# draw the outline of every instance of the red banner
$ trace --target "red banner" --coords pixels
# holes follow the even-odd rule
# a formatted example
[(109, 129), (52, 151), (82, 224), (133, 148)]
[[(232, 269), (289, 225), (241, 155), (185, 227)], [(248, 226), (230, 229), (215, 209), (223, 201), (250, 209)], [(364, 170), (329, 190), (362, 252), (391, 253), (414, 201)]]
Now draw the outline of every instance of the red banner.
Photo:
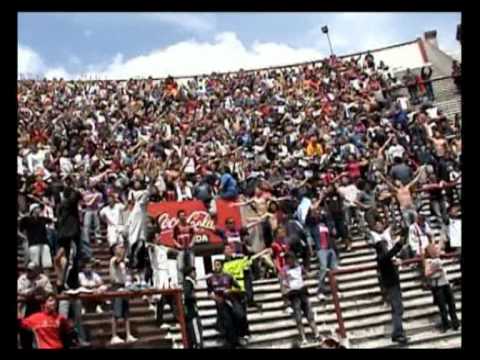
[(216, 222), (211, 217), (202, 201), (195, 200), (178, 202), (173, 201), (154, 203), (149, 204), (147, 210), (150, 216), (154, 217), (160, 226), (161, 232), (161, 243), (167, 246), (173, 247), (173, 229), (178, 222), (177, 213), (181, 210), (186, 211), (187, 223), (198, 228), (194, 238), (194, 244), (219, 244), (223, 241), (215, 232), (215, 228), (224, 229), (226, 219), (230, 217), (234, 219), (237, 227), (241, 227), (241, 217), (239, 208), (230, 206), (231, 202), (218, 199), (216, 202), (217, 213)]

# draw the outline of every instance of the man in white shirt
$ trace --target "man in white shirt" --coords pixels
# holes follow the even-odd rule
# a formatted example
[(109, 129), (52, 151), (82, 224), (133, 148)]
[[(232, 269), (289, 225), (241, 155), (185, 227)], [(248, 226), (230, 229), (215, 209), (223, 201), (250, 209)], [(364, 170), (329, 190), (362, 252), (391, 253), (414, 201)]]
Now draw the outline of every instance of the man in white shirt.
[(448, 232), (447, 234), (449, 243), (451, 248), (456, 249), (461, 249), (462, 235), (462, 220), (460, 216), (460, 208), (457, 206), (452, 206), (449, 211), (449, 219)]
[[(97, 273), (92, 270), (92, 266), (90, 262), (86, 262), (82, 270), (79, 274), (79, 283), (81, 288), (85, 289), (85, 291), (91, 291), (93, 292), (98, 291), (102, 291), (106, 290), (106, 286), (104, 285), (102, 280), (98, 273)], [(82, 302), (86, 309), (90, 310), (91, 308), (95, 308), (97, 313), (103, 313), (102, 305), (103, 301), (93, 300), (84, 301)], [(86, 311), (82, 310), (82, 314)]]
[(360, 191), (354, 183), (350, 183), (350, 179), (346, 175), (342, 179), (342, 186), (337, 186), (337, 190), (340, 195), (345, 199), (344, 204), (345, 218), (347, 226), (351, 224), (352, 218), (356, 217), (355, 218), (360, 221), (360, 214), (358, 213), (358, 209), (356, 204)]
[(432, 242), (433, 236), (432, 230), (426, 221), (424, 215), (418, 214), (415, 221), (409, 227), (409, 233), (408, 242), (412, 252), (417, 256), (422, 255), (424, 251), (428, 244)]
[(108, 204), (100, 211), (100, 215), (107, 223), (107, 240), (110, 247), (120, 242), (123, 242), (123, 235), (125, 231), (123, 211), (125, 210), (125, 205), (119, 202), (117, 198), (117, 195), (112, 193), (108, 197)]
[(387, 151), (387, 156), (388, 154), (389, 161), (393, 163), (393, 159), (396, 157), (403, 158), (404, 152), (405, 154), (405, 149), (403, 146), (398, 143), (398, 140), (395, 136), (392, 141), (392, 144)]

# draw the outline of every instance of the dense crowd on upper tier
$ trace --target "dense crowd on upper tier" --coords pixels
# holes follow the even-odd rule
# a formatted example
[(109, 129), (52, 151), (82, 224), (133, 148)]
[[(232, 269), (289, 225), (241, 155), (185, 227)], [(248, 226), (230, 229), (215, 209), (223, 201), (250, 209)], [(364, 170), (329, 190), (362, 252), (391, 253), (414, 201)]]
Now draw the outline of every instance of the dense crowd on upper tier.
[[(163, 80), (94, 81), (26, 80), (18, 82), (18, 153), (17, 158), (19, 237), (27, 252), (28, 272), (19, 278), (19, 295), (30, 296), (39, 288), (60, 293), (79, 288), (106, 289), (100, 278), (92, 275), (93, 254), (90, 244), (100, 240), (101, 222), (107, 224), (107, 240), (113, 255), (110, 265), (111, 286), (118, 289), (127, 286), (182, 286), (194, 304), (193, 288), (187, 291), (186, 286), (194, 277), (193, 258), (196, 249), (191, 242), (195, 229), (184, 222), (185, 214), (179, 213), (180, 222), (174, 230), (176, 249), (167, 249), (157, 244), (158, 224), (147, 216), (147, 202), (202, 200), (214, 218), (216, 214), (215, 198), (231, 201), (231, 206), (249, 206), (258, 214), (239, 225), (227, 220), (227, 230), (217, 231), (225, 240), (225, 259), (244, 259), (253, 254), (250, 228), (258, 226), (265, 251), (245, 266), (246, 281), (239, 284), (218, 265), (208, 281), (211, 297), (220, 304), (224, 295), (215, 279), (222, 274), (246, 295), (246, 306), (255, 305), (250, 281), (257, 276), (280, 276), (286, 308), (291, 307), (304, 339), (301, 311), (308, 303), (303, 293), (290, 297), (299, 257), (307, 271), (314, 253), (320, 261), (319, 296), (324, 298), (327, 269), (337, 268), (339, 251), (350, 251), (352, 246), (352, 228), (355, 224), (378, 251), (396, 249), (395, 234), (401, 233), (400, 257), (424, 256), (432, 242), (430, 227), (419, 213), (419, 193), (428, 191), (432, 211), (443, 225), (446, 240), (441, 247), (448, 250), (459, 246), (451, 234), (460, 209), (454, 205), (461, 177), (461, 122), (458, 113), (452, 120), (435, 107), (431, 68), (426, 66), (417, 74), (409, 70), (399, 79), (383, 62), (369, 54), (349, 59), (331, 57), (319, 62), (288, 68), (200, 76), (182, 81), (170, 77)], [(239, 338), (249, 335), (247, 325), (218, 304), (220, 323), (238, 329), (234, 335), (224, 329), (227, 343), (235, 347)], [(178, 256), (178, 279), (172, 279), (161, 263), (169, 251)], [(128, 318), (128, 300), (113, 300), (114, 319)], [(53, 287), (42, 271), (46, 268), (54, 268), (57, 280)], [(452, 75), (460, 93), (461, 68), (455, 62)], [(112, 343), (120, 342), (114, 320)], [(38, 310), (40, 305), (27, 305), (27, 315)], [(198, 318), (198, 312), (187, 311), (187, 320)], [(317, 334), (310, 311), (304, 312)], [(127, 341), (135, 341), (127, 326)], [(192, 346), (200, 346), (199, 341), (190, 339)], [(402, 217), (394, 217), (398, 208)], [(28, 338), (21, 344), (28, 347)]]

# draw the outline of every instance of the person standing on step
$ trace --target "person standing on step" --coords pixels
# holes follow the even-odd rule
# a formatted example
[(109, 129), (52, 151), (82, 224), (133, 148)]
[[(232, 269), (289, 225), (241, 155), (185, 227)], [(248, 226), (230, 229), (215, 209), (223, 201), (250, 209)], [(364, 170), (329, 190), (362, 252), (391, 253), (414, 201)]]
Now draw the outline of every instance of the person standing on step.
[(84, 244), (91, 244), (90, 238), (91, 232), (92, 227), (93, 227), (95, 239), (97, 244), (101, 244), (100, 235), (101, 237), (100, 228), (100, 223), (99, 210), (101, 206), (102, 198), (102, 194), (97, 188), (98, 185), (94, 185), (89, 183), (86, 191), (82, 193), (83, 201), (84, 212), (83, 219), (82, 236), (82, 240)]
[[(152, 271), (153, 288), (158, 289), (167, 289), (171, 288), (171, 275), (169, 270), (168, 257), (169, 254), (176, 255), (178, 252), (161, 244), (161, 238), (158, 233), (147, 243), (147, 247)], [(174, 297), (159, 294), (153, 296), (155, 304), (154, 311), (157, 325), (164, 329), (169, 329), (169, 325), (163, 322), (163, 319), (165, 304), (168, 304), (177, 318), (178, 311)]]
[[(250, 282), (248, 287), (247, 284), (247, 273), (255, 259), (265, 255), (271, 253), (271, 249), (265, 249), (252, 256), (245, 256), (241, 257), (235, 256), (234, 250), (231, 245), (226, 245), (224, 251), (225, 259), (223, 265), (224, 272), (232, 276), (239, 284), (241, 288), (233, 288), (237, 292), (246, 313), (247, 311), (247, 306), (253, 306), (260, 310), (262, 309), (262, 305), (253, 301), (254, 294), (253, 293), (253, 282)], [(246, 332), (248, 333), (248, 328)]]
[(285, 255), (285, 265), (282, 269), (280, 275), (286, 290), (287, 296), (293, 308), (293, 315), (297, 325), (297, 328), (300, 334), (302, 346), (307, 344), (307, 340), (302, 320), (302, 312), (307, 319), (314, 335), (315, 339), (321, 340), (318, 329), (316, 325), (314, 316), (308, 297), (308, 291), (304, 281), (305, 269), (298, 263), (294, 254), (290, 252)]
[[(457, 331), (460, 326), (456, 311), (455, 300), (442, 260), (440, 258), (441, 251), (439, 245), (432, 243), (425, 250), (425, 275), (428, 279), (430, 283), (434, 301), (438, 306), (441, 318), (441, 332), (445, 333), (450, 327)], [(451, 323), (447, 319), (449, 314)]]
[(136, 279), (141, 286), (146, 286), (145, 277), (145, 261), (146, 255), (145, 246), (147, 222), (147, 209), (146, 209), (149, 197), (151, 193), (151, 184), (142, 188), (142, 183), (138, 180), (134, 180), (134, 189), (129, 192), (128, 196), (128, 200), (133, 203), (133, 207), (128, 216), (127, 222), (128, 240), (129, 247), (128, 251), (129, 257), (129, 267), (135, 270), (139, 278)]
[(380, 172), (378, 173), (380, 177), (387, 185), (395, 196), (398, 202), (401, 212), (404, 224), (407, 229), (410, 226), (413, 220), (411, 214), (416, 217), (417, 213), (411, 189), (421, 178), (423, 174), (425, 167), (420, 167), (418, 172), (414, 179), (410, 181), (407, 185), (403, 185), (400, 180), (395, 180), (394, 184), (387, 180)]
[(428, 97), (431, 102), (435, 101), (435, 98), (431, 79), (433, 71), (430, 65), (426, 66), (423, 66), (421, 70), (421, 77), (423, 81), (426, 88), (426, 92)]
[(108, 195), (108, 204), (100, 210), (100, 216), (106, 221), (107, 225), (107, 240), (110, 247), (118, 243), (124, 243), (125, 227), (123, 221), (123, 213), (125, 210), (125, 205), (118, 201), (118, 196), (115, 192)]
[(284, 303), (283, 307), (283, 311), (287, 312), (291, 311), (286, 293), (286, 289), (282, 280), (280, 274), (285, 265), (285, 257), (289, 250), (289, 246), (287, 240), (286, 234), (286, 230), (283, 226), (279, 226), (276, 231), (275, 239), (272, 245), (272, 250), (273, 258), (276, 270), (279, 277), (280, 287), (281, 292)]
[(375, 247), (377, 254), (377, 264), (379, 273), (383, 288), (385, 289), (391, 305), (392, 320), (393, 324), (392, 341), (402, 344), (408, 343), (408, 339), (405, 335), (402, 322), (403, 308), (403, 304), (398, 267), (397, 269), (398, 262), (392, 259), (400, 252), (403, 247), (403, 243), (398, 236), (393, 241), (393, 245), (390, 249), (388, 242), (382, 239), (381, 241), (375, 243)]
[(184, 278), (185, 276), (184, 287), (184, 298), (185, 314), (188, 337), (188, 348), (192, 348), (203, 349), (203, 329), (198, 309), (195, 290), (196, 284), (196, 270), (193, 266), (185, 269)]
[(332, 233), (327, 224), (326, 214), (324, 214), (315, 209), (314, 216), (317, 228), (314, 234), (315, 234), (314, 239), (317, 251), (317, 254), (320, 266), (318, 276), (319, 277), (318, 290), (317, 294), (320, 301), (325, 300), (325, 278), (328, 272), (337, 269), (338, 265), (337, 254), (338, 253), (335, 242), (335, 238), (331, 235)]
[(51, 250), (48, 244), (47, 229), (47, 224), (52, 222), (51, 220), (40, 215), (42, 205), (35, 203), (30, 205), (30, 216), (20, 218), (20, 223), (19, 230), (25, 233), (28, 243), (28, 260), (34, 262), (41, 270), (53, 267), (52, 266)]
[(178, 223), (173, 229), (173, 239), (175, 247), (179, 250), (177, 258), (177, 262), (178, 282), (181, 287), (183, 284), (183, 273), (185, 268), (190, 267), (194, 265), (193, 240), (195, 233), (194, 227), (188, 224), (185, 210), (179, 210), (177, 213)]
[[(123, 244), (117, 244), (113, 246), (113, 256), (110, 261), (109, 271), (110, 275), (111, 286), (113, 290), (124, 290), (130, 284), (127, 280), (127, 270), (125, 260), (125, 248)], [(123, 318), (125, 322), (126, 340), (128, 342), (134, 342), (138, 340), (131, 334), (129, 315), (129, 300), (125, 298), (115, 297), (112, 302), (113, 309), (112, 328), (112, 337), (110, 343), (113, 344), (120, 344), (126, 342), (118, 336), (117, 330), (118, 320)]]
[(243, 345), (240, 340), (242, 334), (242, 330), (246, 328), (247, 320), (247, 316), (238, 298), (232, 291), (234, 287), (240, 288), (238, 282), (230, 275), (223, 272), (223, 262), (217, 259), (214, 263), (214, 272), (207, 280), (207, 290), (209, 297), (215, 301), (217, 310), (217, 322), (218, 330), (225, 342), (225, 347), (230, 348), (235, 348)]

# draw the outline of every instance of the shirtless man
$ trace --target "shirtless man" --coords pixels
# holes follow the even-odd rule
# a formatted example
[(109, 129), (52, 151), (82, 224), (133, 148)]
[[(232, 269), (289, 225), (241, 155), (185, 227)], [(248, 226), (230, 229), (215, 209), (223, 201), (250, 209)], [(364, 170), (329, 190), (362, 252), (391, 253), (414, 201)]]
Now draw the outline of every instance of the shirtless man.
[(259, 186), (255, 187), (255, 192), (253, 198), (249, 200), (243, 202), (233, 203), (229, 206), (235, 207), (253, 204), (258, 215), (261, 220), (262, 218), (262, 231), (266, 247), (269, 247), (273, 241), (273, 235), (271, 225), (268, 218), (268, 213), (269, 203), (272, 201), (278, 202), (290, 198), (288, 197), (284, 197), (276, 198), (272, 196), (270, 192), (264, 190)]
[(422, 166), (417, 173), (415, 177), (411, 182), (404, 186), (399, 179), (395, 180), (394, 185), (389, 181), (380, 173), (378, 174), (381, 179), (385, 182), (395, 196), (399, 204), (403, 219), (407, 227), (411, 225), (411, 213), (414, 219), (416, 215), (416, 211), (412, 195), (411, 189), (420, 179), (425, 168), (426, 167)]
[(435, 131), (433, 136), (428, 138), (432, 143), (434, 146), (435, 151), (435, 155), (439, 158), (443, 158), (445, 155), (448, 148), (448, 144), (447, 140), (443, 137), (442, 137), (440, 132), (439, 131)]

